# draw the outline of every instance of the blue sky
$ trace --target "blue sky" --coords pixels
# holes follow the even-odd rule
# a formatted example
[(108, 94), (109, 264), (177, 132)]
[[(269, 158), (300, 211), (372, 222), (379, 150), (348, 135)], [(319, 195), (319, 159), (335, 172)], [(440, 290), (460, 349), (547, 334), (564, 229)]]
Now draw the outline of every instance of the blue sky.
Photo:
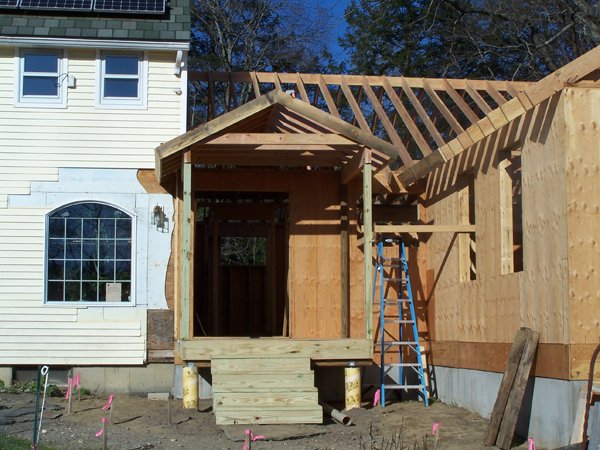
[(344, 17), (344, 12), (350, 2), (349, 0), (307, 0), (306, 4), (317, 6), (325, 9), (330, 14), (329, 21), (331, 25), (331, 29), (328, 34), (327, 43), (336, 60), (340, 60), (344, 59), (345, 55), (343, 51), (338, 44), (338, 37), (342, 36), (345, 32), (346, 24)]

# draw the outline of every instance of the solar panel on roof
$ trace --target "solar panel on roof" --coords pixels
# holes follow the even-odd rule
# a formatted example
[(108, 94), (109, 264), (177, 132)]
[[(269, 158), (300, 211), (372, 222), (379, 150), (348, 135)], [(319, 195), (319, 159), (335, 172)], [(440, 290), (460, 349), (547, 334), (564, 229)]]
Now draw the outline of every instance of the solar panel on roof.
[(13, 9), (17, 8), (18, 4), (18, 0), (0, 0), (0, 8), (9, 8)]
[(87, 11), (92, 10), (93, 0), (21, 0), (20, 5), (21, 9), (44, 10), (78, 11)]
[(165, 12), (165, 6), (166, 0), (95, 0), (94, 10), (101, 12), (132, 13), (161, 14)]

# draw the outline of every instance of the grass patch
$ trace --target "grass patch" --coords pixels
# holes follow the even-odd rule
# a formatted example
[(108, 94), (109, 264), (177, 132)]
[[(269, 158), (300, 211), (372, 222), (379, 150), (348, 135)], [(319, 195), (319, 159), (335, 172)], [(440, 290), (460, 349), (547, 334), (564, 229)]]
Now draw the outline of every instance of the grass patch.
[[(31, 441), (27, 439), (5, 434), (0, 434), (0, 449), (5, 450), (31, 450)], [(38, 450), (59, 450), (58, 448), (46, 446), (42, 443)]]

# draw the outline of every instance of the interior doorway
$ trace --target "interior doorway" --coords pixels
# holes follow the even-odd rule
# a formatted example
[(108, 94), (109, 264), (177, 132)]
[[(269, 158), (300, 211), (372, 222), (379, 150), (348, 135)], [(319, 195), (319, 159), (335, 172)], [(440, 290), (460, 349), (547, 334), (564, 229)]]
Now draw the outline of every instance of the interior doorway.
[(238, 336), (261, 337), (287, 335), (288, 322), (287, 293), (288, 249), (288, 193), (240, 192), (196, 192), (196, 233), (194, 257), (194, 336)]

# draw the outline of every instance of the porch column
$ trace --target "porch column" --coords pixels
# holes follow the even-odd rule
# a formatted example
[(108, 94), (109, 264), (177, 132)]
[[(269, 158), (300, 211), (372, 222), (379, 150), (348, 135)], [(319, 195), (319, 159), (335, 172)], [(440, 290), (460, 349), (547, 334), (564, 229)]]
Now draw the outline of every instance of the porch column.
[(190, 285), (191, 275), (191, 238), (192, 216), (192, 173), (191, 154), (188, 150), (184, 155), (182, 162), (183, 206), (181, 215), (180, 232), (180, 283), (179, 322), (179, 336), (181, 340), (186, 340), (191, 338), (190, 319), (190, 295), (191, 289)]
[(372, 265), (372, 251), (373, 235), (372, 212), (372, 175), (371, 152), (369, 149), (364, 149), (363, 180), (363, 226), (364, 248), (364, 310), (365, 332), (365, 338), (371, 340), (373, 336), (372, 323), (373, 280)]

